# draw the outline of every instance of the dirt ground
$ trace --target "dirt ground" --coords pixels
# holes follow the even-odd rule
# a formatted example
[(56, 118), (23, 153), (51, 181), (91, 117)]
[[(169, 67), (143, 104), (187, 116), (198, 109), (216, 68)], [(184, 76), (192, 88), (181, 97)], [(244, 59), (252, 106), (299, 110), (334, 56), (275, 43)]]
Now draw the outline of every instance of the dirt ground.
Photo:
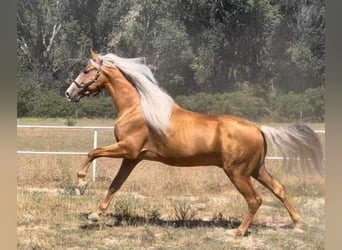
[[(302, 231), (293, 230), (291, 219), (281, 203), (257, 181), (252, 182), (263, 198), (263, 203), (245, 237), (235, 238), (230, 235), (231, 230), (239, 225), (247, 209), (246, 202), (229, 181), (221, 169), (214, 167), (175, 168), (153, 162), (141, 162), (116, 195), (106, 214), (99, 223), (89, 223), (85, 216), (94, 210), (103, 197), (112, 179), (116, 175), (121, 159), (98, 159), (97, 163), (96, 182), (91, 181), (91, 170), (88, 175), (89, 187), (82, 197), (75, 193), (74, 186), (76, 173), (85, 156), (65, 156), (17, 155), (17, 249), (185, 249), (324, 249), (325, 223), (325, 177), (300, 173), (291, 173), (277, 162), (268, 160), (268, 169), (285, 187), (291, 200), (298, 209), (305, 223)], [(36, 150), (65, 151), (72, 149), (79, 151), (87, 151), (92, 146), (91, 134), (60, 132), (49, 131), (46, 135), (38, 131), (28, 130), (18, 131), (18, 150)], [(112, 139), (104, 138), (108, 134), (102, 134), (98, 144), (106, 145)]]
[[(160, 177), (145, 175), (149, 166), (145, 165), (132, 177), (116, 195), (107, 213), (99, 223), (91, 224), (86, 218), (87, 213), (93, 211), (106, 192), (104, 183), (109, 184), (109, 179), (92, 182), (84, 196), (74, 194), (72, 182), (63, 183), (63, 178), (53, 183), (34, 186), (25, 184), (18, 186), (17, 207), (18, 221), (18, 249), (190, 249), (324, 249), (324, 182), (321, 178), (302, 179), (300, 184), (295, 176), (287, 186), (292, 200), (299, 210), (306, 224), (301, 232), (293, 229), (291, 219), (280, 202), (259, 184), (255, 183), (263, 198), (263, 203), (249, 229), (246, 237), (236, 239), (228, 233), (239, 225), (247, 209), (245, 202), (242, 197), (229, 182), (216, 168), (178, 169), (156, 166), (149, 170)], [(212, 176), (211, 180), (204, 184), (204, 175)], [(154, 188), (153, 183), (161, 185)], [(189, 175), (193, 176), (188, 184)], [(220, 181), (225, 178), (225, 183)]]

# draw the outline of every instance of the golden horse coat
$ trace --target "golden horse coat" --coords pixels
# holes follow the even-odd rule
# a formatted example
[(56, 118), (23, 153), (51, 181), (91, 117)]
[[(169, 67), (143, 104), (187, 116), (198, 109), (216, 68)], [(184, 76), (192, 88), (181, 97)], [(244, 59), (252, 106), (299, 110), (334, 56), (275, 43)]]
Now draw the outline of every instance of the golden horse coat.
[(291, 217), (296, 228), (301, 228), (302, 222), (299, 213), (289, 200), (283, 186), (271, 176), (266, 169), (265, 162), (268, 142), (272, 144), (281, 151), (285, 158), (303, 159), (302, 163), (315, 167), (319, 172), (323, 172), (323, 155), (321, 145), (315, 132), (305, 124), (299, 123), (280, 128), (261, 127), (250, 121), (232, 115), (212, 116), (189, 111), (184, 109), (175, 103), (172, 98), (159, 87), (151, 71), (139, 58), (131, 59), (122, 58), (112, 54), (100, 55), (92, 51), (90, 62), (69, 87), (65, 94), (70, 101), (77, 102), (83, 97), (95, 95), (102, 89), (106, 89), (112, 98), (118, 112), (118, 118), (115, 125), (114, 134), (117, 142), (112, 145), (91, 150), (77, 174), (79, 193), (83, 194), (87, 187), (86, 176), (90, 165), (93, 160), (99, 157), (123, 158), (119, 171), (113, 180), (104, 199), (100, 203), (97, 210), (89, 215), (89, 219), (98, 221), (110, 204), (113, 197), (139, 162), (143, 160), (153, 160), (176, 166), (216, 166), (222, 168), (226, 175), (245, 199), (248, 205), (248, 211), (242, 222), (235, 231), (236, 235), (244, 236), (262, 202), (262, 198), (252, 186), (251, 177), (255, 178), (272, 192), (281, 201)]

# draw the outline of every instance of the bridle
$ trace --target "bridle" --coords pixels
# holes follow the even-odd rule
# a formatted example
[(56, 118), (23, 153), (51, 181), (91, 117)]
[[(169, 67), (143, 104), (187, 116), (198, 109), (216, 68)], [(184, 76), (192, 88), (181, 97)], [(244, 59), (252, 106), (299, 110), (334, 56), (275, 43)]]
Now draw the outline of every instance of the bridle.
[[(81, 91), (80, 90), (79, 94), (83, 94), (87, 91), (88, 87), (94, 83), (96, 83), (101, 74), (101, 70), (100, 67), (98, 67), (96, 73), (96, 74), (94, 79), (89, 81), (85, 83), (78, 83), (75, 78), (75, 80), (73, 82)], [(95, 95), (99, 94), (101, 90), (99, 86), (97, 86), (97, 92), (93, 94)]]

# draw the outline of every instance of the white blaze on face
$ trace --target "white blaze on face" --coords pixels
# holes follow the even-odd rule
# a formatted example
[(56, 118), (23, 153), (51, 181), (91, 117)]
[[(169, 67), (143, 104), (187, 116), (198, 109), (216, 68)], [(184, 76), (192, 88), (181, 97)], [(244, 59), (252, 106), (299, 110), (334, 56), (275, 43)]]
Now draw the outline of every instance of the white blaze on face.
[[(79, 89), (75, 83), (73, 82), (72, 82), (66, 91), (65, 94), (69, 100), (69, 101), (73, 99), (77, 94), (78, 96), (79, 90)], [(75, 81), (79, 83), (79, 79), (80, 77), (78, 76)]]

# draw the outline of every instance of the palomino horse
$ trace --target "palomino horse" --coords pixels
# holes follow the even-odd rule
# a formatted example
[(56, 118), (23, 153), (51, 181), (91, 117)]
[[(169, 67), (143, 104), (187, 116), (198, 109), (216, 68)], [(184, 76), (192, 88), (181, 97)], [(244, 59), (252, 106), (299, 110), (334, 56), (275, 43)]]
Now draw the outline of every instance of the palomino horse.
[(112, 98), (117, 109), (118, 115), (114, 131), (117, 143), (107, 146), (94, 149), (89, 152), (86, 160), (77, 174), (78, 180), (77, 186), (82, 195), (88, 185), (85, 178), (90, 165), (93, 160), (99, 157), (123, 158), (119, 171), (113, 180), (104, 199), (99, 205), (97, 210), (87, 217), (96, 222), (107, 209), (114, 195), (120, 188), (137, 164), (143, 160), (152, 160), (175, 166), (217, 166), (221, 168), (245, 199), (248, 205), (248, 213), (234, 233), (243, 237), (263, 200), (251, 184), (251, 177), (256, 179), (270, 190), (284, 205), (293, 220), (295, 228), (300, 228), (302, 224), (301, 218), (295, 207), (291, 204), (282, 185), (273, 178), (265, 168), (265, 158), (267, 150), (267, 140), (280, 150), (285, 157), (308, 159), (307, 163), (322, 172), (323, 168), (323, 155), (321, 145), (314, 131), (304, 124), (298, 123), (282, 128), (260, 127), (250, 121), (230, 115), (220, 116), (214, 116), (196, 113), (184, 109), (177, 105), (172, 98), (159, 87), (151, 71), (140, 58), (130, 59), (121, 58), (113, 54), (100, 55), (91, 50), (91, 59), (86, 67), (71, 84), (65, 93), (68, 99), (73, 102), (78, 102), (82, 97), (95, 95), (102, 89), (106, 89)]

